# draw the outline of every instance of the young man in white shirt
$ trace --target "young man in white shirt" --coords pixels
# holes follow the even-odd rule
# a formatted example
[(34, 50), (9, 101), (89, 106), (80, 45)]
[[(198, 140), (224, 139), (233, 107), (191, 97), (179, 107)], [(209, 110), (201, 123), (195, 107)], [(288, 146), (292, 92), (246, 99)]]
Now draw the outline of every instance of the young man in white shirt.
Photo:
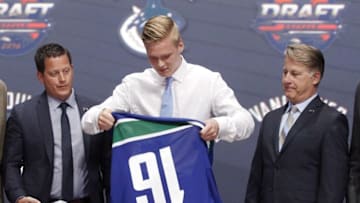
[(110, 112), (119, 111), (152, 116), (160, 116), (161, 100), (165, 87), (165, 80), (168, 76), (173, 78), (172, 86), (173, 102), (173, 109), (171, 117), (181, 117), (199, 120), (204, 122), (205, 126), (201, 132), (201, 138), (206, 141), (217, 140), (224, 140), (230, 142), (248, 138), (253, 131), (254, 127), (254, 122), (249, 112), (239, 104), (232, 89), (228, 86), (219, 73), (211, 71), (203, 66), (191, 64), (186, 61), (182, 55), (184, 48), (184, 44), (177, 27), (175, 23), (170, 17), (164, 16), (155, 16), (147, 21), (143, 30), (142, 37), (147, 53), (148, 58), (152, 68), (145, 69), (144, 72), (127, 75), (119, 85), (114, 89), (113, 94), (102, 103), (89, 109), (82, 119), (82, 127), (85, 132), (92, 134), (111, 129), (114, 123), (114, 119)]

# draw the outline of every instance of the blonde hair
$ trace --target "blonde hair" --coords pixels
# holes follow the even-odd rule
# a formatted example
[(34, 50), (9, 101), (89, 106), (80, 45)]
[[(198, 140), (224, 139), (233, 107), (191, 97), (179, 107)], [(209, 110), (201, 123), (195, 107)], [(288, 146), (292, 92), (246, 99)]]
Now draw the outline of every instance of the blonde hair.
[(308, 67), (313, 70), (316, 70), (320, 72), (322, 77), (324, 73), (325, 65), (324, 57), (321, 51), (318, 49), (312, 46), (300, 43), (296, 43), (288, 45), (285, 51), (285, 56), (291, 59)]
[(155, 16), (149, 19), (145, 24), (142, 33), (142, 41), (146, 44), (147, 44), (159, 41), (169, 36), (173, 37), (174, 44), (178, 44), (180, 40), (180, 34), (177, 26), (175, 22), (170, 17), (162, 15), (158, 15), (160, 16)]

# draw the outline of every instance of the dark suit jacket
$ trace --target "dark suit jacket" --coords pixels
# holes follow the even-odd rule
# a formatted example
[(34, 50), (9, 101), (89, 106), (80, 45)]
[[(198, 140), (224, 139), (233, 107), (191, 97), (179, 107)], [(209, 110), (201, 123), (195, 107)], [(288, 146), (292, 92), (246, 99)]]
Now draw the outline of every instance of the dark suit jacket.
[(346, 190), (348, 169), (348, 147), (347, 143), (348, 131), (348, 124), (345, 116), (322, 102), (317, 96), (305, 109), (290, 130), (280, 153), (278, 149), (279, 128), (282, 116), (285, 111), (286, 107), (282, 107), (267, 114), (263, 120), (253, 161), (246, 193), (246, 203), (295, 203), (299, 202), (320, 203), (341, 203), (344, 198)]
[[(6, 130), (3, 166), (5, 189), (8, 198), (11, 202), (15, 202), (18, 197), (26, 195), (32, 196), (38, 199), (42, 202), (48, 202), (50, 198), (50, 193), (53, 175), (53, 162), (54, 152), (52, 126), (49, 112), (49, 108), (46, 94), (44, 94), (32, 98), (32, 99), (14, 107), (8, 120)], [(88, 183), (86, 189), (92, 203), (103, 203), (103, 188), (109, 186), (111, 138), (109, 135), (89, 135), (83, 134), (85, 149), (85, 154), (88, 172)], [(92, 105), (87, 98), (76, 95), (76, 99), (81, 116)], [(23, 165), (23, 173), (21, 176), (20, 169)]]
[(348, 203), (360, 203), (360, 83), (359, 83), (356, 90), (355, 96), (354, 107), (353, 118), (352, 135), (350, 151), (350, 169), (348, 195)]
[[(7, 88), (5, 83), (1, 80), (0, 81), (0, 169), (2, 165), (2, 156), (4, 137), (5, 133), (6, 115), (7, 109), (6, 111), (7, 105)], [(0, 203), (4, 202), (3, 201), (3, 192), (2, 181), (0, 180)], [(0, 172), (0, 178), (1, 180), (2, 174), (2, 172)]]

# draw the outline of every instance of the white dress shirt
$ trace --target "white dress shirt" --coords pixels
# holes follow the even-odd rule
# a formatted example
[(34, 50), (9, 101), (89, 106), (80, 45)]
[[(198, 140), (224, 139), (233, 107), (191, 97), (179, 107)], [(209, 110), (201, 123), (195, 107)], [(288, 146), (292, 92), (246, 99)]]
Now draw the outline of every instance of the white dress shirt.
[[(172, 84), (173, 103), (173, 117), (179, 117), (199, 120), (204, 121), (211, 118), (215, 119), (219, 125), (219, 135), (217, 140), (224, 140), (230, 142), (237, 140), (241, 140), (249, 137), (254, 129), (254, 122), (249, 112), (239, 104), (232, 89), (228, 86), (219, 73), (213, 72), (206, 68), (201, 66), (188, 63), (182, 57), (182, 62), (180, 66), (172, 76), (174, 80)], [(113, 92), (112, 96), (108, 97), (104, 102), (89, 109), (82, 118), (82, 125), (83, 129), (86, 133), (93, 134), (99, 133), (98, 122), (98, 116), (102, 109), (107, 108), (113, 111), (120, 111), (151, 116), (159, 116), (162, 96), (165, 86), (165, 78), (160, 76), (153, 68), (149, 68), (140, 73), (133, 73), (126, 76), (123, 80), (121, 84), (117, 85)]]

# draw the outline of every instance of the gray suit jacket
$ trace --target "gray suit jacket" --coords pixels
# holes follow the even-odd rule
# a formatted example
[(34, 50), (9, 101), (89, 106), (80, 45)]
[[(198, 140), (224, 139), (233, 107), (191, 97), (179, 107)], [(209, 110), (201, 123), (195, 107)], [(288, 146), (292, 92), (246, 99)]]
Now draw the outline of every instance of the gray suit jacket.
[[(20, 196), (29, 195), (38, 199), (42, 202), (48, 202), (50, 199), (50, 195), (53, 173), (53, 162), (54, 152), (52, 126), (49, 111), (46, 93), (45, 92), (41, 95), (35, 96), (30, 100), (18, 105), (14, 107), (8, 119), (5, 138), (3, 166), (5, 189), (8, 198), (12, 203)], [(103, 203), (103, 189), (109, 189), (109, 184), (111, 141), (111, 135), (89, 135), (83, 134), (85, 149), (85, 155), (88, 171), (88, 183), (86, 189), (89, 195), (91, 203)], [(93, 103), (81, 96), (76, 95), (76, 99), (81, 116)], [(23, 174), (20, 173), (20, 166), (23, 166)]]

